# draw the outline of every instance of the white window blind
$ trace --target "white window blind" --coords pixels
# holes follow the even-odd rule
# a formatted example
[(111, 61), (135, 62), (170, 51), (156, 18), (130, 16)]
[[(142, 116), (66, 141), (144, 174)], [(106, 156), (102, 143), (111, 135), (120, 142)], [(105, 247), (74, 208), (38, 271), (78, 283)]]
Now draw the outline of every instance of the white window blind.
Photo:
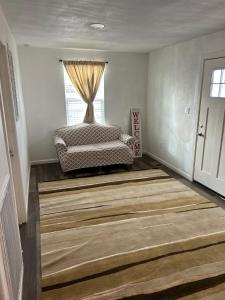
[[(67, 121), (67, 125), (69, 126), (77, 124), (82, 122), (83, 121), (87, 106), (85, 102), (84, 102), (79, 94), (73, 86), (71, 82), (65, 69), (64, 67), (64, 75), (65, 93), (66, 105)], [(103, 75), (94, 103), (94, 110), (96, 122), (100, 123), (104, 123), (105, 122), (104, 117), (104, 75)]]

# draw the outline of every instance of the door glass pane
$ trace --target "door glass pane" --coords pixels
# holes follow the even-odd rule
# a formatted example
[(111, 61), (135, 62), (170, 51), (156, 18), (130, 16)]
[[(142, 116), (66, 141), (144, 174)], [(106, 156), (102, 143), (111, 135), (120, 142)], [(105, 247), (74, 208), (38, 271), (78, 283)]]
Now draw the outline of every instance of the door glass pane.
[(213, 97), (219, 97), (219, 88), (220, 84), (211, 84), (211, 89), (210, 96)]
[(225, 84), (221, 84), (220, 87), (220, 95), (218, 96), (225, 98)]
[(214, 70), (212, 76), (212, 83), (220, 83), (221, 75), (221, 71), (223, 70), (220, 69), (218, 70)]
[(225, 69), (222, 70), (221, 82), (219, 83), (225, 83)]
[(210, 97), (215, 98), (225, 98), (225, 68), (220, 68), (222, 69), (217, 69), (213, 70), (211, 78), (210, 95)]

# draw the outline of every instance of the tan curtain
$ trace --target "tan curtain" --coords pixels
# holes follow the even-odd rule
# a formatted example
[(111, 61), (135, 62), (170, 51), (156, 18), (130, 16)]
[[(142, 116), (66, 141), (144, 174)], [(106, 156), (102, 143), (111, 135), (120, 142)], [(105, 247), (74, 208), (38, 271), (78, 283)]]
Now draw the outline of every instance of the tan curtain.
[(93, 102), (97, 93), (99, 86), (104, 70), (105, 66), (105, 62), (91, 62), (77, 61), (79, 62), (73, 61), (63, 61), (64, 65), (70, 79), (72, 83), (83, 99), (87, 103), (87, 108), (85, 116), (83, 122), (88, 123), (94, 123), (95, 121), (93, 105)]

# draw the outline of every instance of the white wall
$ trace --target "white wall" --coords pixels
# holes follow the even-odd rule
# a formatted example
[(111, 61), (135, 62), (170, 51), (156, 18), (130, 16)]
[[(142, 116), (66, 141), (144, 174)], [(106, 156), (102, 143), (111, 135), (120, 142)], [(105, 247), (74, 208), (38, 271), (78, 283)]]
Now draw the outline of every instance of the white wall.
[[(192, 178), (194, 154), (194, 150), (196, 135), (196, 126), (199, 103), (199, 92), (201, 81), (202, 57), (208, 53), (220, 51), (224, 50), (225, 55), (225, 31), (205, 36), (172, 46), (157, 50), (150, 53), (149, 58), (148, 83), (147, 111), (146, 120), (146, 150), (154, 156), (190, 179)], [(185, 107), (191, 107), (190, 115), (185, 114)]]
[[(24, 106), (21, 86), (21, 82), (19, 64), (16, 44), (14, 39), (11, 33), (6, 20), (0, 6), (0, 40), (4, 45), (8, 44), (13, 56), (13, 59), (15, 71), (15, 75), (17, 91), (18, 98), (19, 114), (19, 119), (16, 125), (17, 129), (17, 133), (19, 152), (21, 168), (23, 187), (24, 200), (26, 201), (26, 207), (28, 202), (28, 193), (29, 169), (28, 147), (26, 122)], [(1, 168), (0, 171), (1, 173)]]
[(130, 117), (130, 107), (140, 107), (144, 123), (146, 97), (148, 55), (144, 54), (120, 53), (112, 53), (100, 51), (88, 51), (61, 49), (52, 49), (20, 46), (19, 48), (19, 58), (20, 62), (27, 119), (28, 124), (29, 146), (31, 161), (38, 161), (55, 159), (56, 155), (53, 143), (53, 136), (56, 129), (66, 125), (65, 101), (64, 90), (63, 70), (62, 63), (59, 63), (59, 59), (64, 59), (83, 60), (87, 59), (98, 60), (106, 60), (109, 62), (105, 74), (105, 114), (107, 123), (114, 124), (122, 127), (125, 131), (129, 131)]

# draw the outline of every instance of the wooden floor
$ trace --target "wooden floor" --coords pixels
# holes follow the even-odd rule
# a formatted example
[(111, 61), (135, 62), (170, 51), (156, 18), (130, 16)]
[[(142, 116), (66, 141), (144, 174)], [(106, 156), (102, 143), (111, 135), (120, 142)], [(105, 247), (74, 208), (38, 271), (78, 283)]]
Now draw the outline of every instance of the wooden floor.
[[(126, 166), (111, 166), (87, 169), (71, 172), (64, 174), (61, 169), (58, 163), (54, 163), (50, 164), (47, 164), (32, 166), (31, 171), (29, 193), (28, 218), (28, 222), (20, 227), (24, 261), (23, 300), (37, 300), (41, 299), (41, 271), (40, 248), (39, 221), (39, 207), (37, 185), (38, 182), (58, 180), (87, 176), (104, 174), (127, 171)], [(163, 169), (171, 175), (212, 201), (216, 203), (225, 209), (225, 201), (215, 193), (197, 183), (190, 182), (174, 172), (147, 156), (143, 156), (142, 158), (136, 159), (133, 165), (129, 170), (141, 170), (157, 168)]]

